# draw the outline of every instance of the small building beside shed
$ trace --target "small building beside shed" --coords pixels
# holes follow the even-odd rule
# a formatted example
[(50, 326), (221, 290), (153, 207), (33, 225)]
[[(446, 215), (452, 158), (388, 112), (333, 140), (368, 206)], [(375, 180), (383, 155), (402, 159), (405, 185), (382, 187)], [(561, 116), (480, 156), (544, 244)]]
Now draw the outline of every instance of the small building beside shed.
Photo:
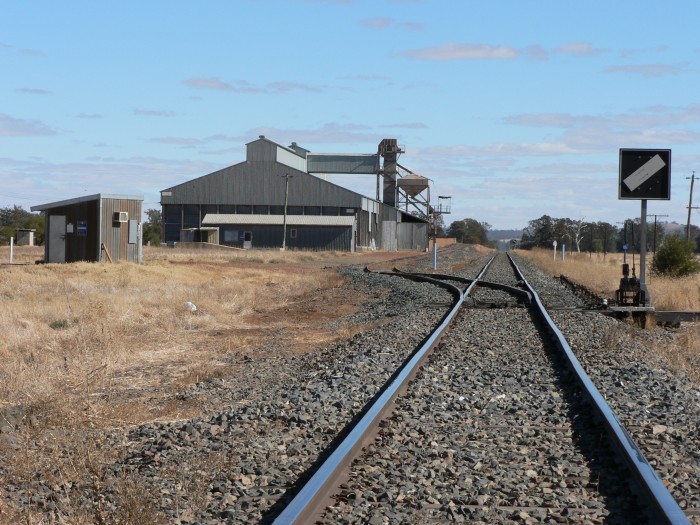
[(35, 246), (35, 237), (36, 229), (20, 228), (16, 228), (15, 232), (16, 240), (16, 244), (19, 246)]
[(113, 261), (142, 262), (142, 237), (141, 232), (142, 196), (96, 194), (31, 207), (31, 211), (40, 211), (44, 213), (45, 227), (45, 251), (44, 262), (55, 263), (85, 261)]

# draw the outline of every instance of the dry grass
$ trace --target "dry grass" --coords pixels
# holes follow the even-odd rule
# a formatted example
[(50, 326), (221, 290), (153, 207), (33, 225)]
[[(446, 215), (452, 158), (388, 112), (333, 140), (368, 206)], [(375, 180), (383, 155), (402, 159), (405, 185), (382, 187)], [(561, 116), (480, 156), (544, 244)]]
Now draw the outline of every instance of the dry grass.
[[(623, 254), (609, 254), (605, 257), (601, 254), (569, 254), (563, 263), (560, 258), (555, 261), (551, 250), (518, 251), (518, 253), (534, 262), (538, 267), (547, 273), (555, 276), (564, 275), (576, 282), (584, 285), (601, 295), (613, 298), (621, 277), (623, 258)], [(647, 274), (647, 286), (652, 297), (653, 305), (657, 310), (670, 311), (700, 311), (700, 275), (674, 279)], [(696, 323), (687, 323), (675, 335), (675, 344), (665, 347), (654, 348), (674, 369), (684, 371), (695, 384), (700, 384), (700, 325)], [(647, 267), (651, 268), (652, 254), (647, 259)], [(628, 253), (627, 262), (632, 265), (631, 257)], [(639, 272), (639, 260), (637, 255), (636, 267)]]
[[(20, 404), (46, 424), (63, 424), (76, 419), (97, 426), (138, 422), (159, 417), (182, 417), (187, 414), (157, 413), (164, 408), (135, 404), (124, 393), (170, 383), (177, 387), (220, 376), (225, 354), (249, 350), (260, 334), (247, 331), (246, 316), (274, 311), (310, 290), (330, 288), (337, 284), (333, 272), (293, 271), (296, 263), (327, 260), (342, 255), (295, 252), (181, 252), (165, 248), (147, 250), (142, 265), (78, 263), (63, 265), (5, 265), (0, 268), (0, 334), (0, 407)], [(184, 305), (189, 301), (198, 307), (193, 314)]]
[[(25, 412), (21, 432), (0, 433), (0, 459), (11, 480), (42, 480), (60, 487), (66, 479), (90, 479), (94, 495), (102, 494), (108, 474), (104, 467), (114, 462), (119, 451), (98, 446), (100, 440), (91, 439), (91, 431), (126, 427), (144, 422), (187, 418), (203, 413), (198, 400), (181, 400), (174, 394), (198, 382), (237, 374), (236, 354), (263, 357), (261, 347), (303, 352), (355, 334), (361, 327), (330, 324), (338, 318), (357, 309), (364, 296), (351, 297), (337, 273), (321, 268), (384, 259), (385, 255), (286, 251), (187, 251), (165, 248), (144, 248), (144, 264), (115, 263), (34, 264), (44, 256), (42, 247), (15, 247), (14, 264), (9, 265), (9, 247), (0, 247), (0, 410), (21, 406)], [(99, 498), (86, 506), (70, 500), (61, 506), (72, 510), (67, 522), (78, 524), (99, 523), (157, 523), (150, 502), (157, 498), (138, 476), (125, 472), (122, 478), (109, 481), (119, 503), (120, 516), (102, 515)], [(45, 512), (31, 506), (21, 509), (5, 507), (1, 495), (7, 480), (0, 479), (0, 524), (47, 524)], [(198, 307), (193, 313), (184, 304), (189, 301)], [(394, 253), (392, 259), (409, 255)]]
[[(551, 250), (518, 251), (518, 253), (533, 261), (540, 269), (553, 276), (564, 275), (577, 282), (584, 285), (602, 295), (613, 298), (622, 276), (623, 255), (615, 253), (608, 254), (604, 258), (603, 254), (569, 253), (563, 263), (559, 256), (555, 262)], [(652, 275), (649, 271), (653, 257), (650, 253), (647, 258), (647, 286), (652, 297), (654, 307), (659, 310), (681, 310), (700, 311), (700, 274), (677, 279)], [(637, 277), (640, 272), (638, 254), (635, 258)], [(632, 269), (632, 256), (628, 254), (627, 261)]]

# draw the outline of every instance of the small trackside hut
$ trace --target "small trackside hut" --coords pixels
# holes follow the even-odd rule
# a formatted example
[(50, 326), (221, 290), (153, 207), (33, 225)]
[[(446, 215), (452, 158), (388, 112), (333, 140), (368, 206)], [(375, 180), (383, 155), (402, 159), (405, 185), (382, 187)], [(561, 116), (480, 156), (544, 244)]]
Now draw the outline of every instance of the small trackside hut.
[(94, 262), (101, 261), (123, 261), (140, 263), (142, 259), (142, 237), (141, 232), (142, 196), (96, 194), (31, 207), (31, 211), (39, 211), (43, 213), (45, 222), (45, 251), (44, 262), (55, 263), (86, 261)]

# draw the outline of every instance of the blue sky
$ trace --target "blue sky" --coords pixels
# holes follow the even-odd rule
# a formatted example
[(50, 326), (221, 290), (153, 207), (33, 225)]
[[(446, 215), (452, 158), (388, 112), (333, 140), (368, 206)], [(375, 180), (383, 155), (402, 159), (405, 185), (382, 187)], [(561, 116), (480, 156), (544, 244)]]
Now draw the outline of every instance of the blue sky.
[[(639, 202), (617, 200), (619, 148), (672, 149), (672, 200), (650, 201), (648, 213), (670, 215), (662, 220), (686, 222), (691, 173), (700, 170), (700, 1), (585, 1), (289, 0), (50, 2), (0, 0), (3, 14), (0, 25), (0, 206), (29, 206), (96, 193), (143, 194), (146, 208), (158, 208), (160, 190), (245, 160), (245, 144), (262, 134), (284, 146), (294, 141), (313, 152), (374, 153), (381, 138), (396, 138), (405, 149), (399, 163), (432, 180), (431, 196), (451, 195), (452, 211), (445, 222), (471, 217), (497, 228), (521, 228), (542, 215), (614, 222), (640, 215)], [(333, 181), (373, 197), (375, 179), (334, 175)], [(693, 223), (700, 224), (700, 212), (693, 212)]]

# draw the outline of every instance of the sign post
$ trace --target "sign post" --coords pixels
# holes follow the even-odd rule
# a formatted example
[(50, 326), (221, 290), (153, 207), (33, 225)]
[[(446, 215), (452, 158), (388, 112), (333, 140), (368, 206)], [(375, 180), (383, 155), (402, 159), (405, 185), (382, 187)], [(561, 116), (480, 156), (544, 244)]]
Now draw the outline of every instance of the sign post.
[(647, 304), (652, 304), (646, 285), (646, 228), (647, 200), (670, 200), (671, 162), (671, 149), (627, 149), (621, 148), (619, 152), (620, 156), (619, 165), (619, 185), (618, 200), (641, 200), (640, 269), (639, 285), (644, 294)]

